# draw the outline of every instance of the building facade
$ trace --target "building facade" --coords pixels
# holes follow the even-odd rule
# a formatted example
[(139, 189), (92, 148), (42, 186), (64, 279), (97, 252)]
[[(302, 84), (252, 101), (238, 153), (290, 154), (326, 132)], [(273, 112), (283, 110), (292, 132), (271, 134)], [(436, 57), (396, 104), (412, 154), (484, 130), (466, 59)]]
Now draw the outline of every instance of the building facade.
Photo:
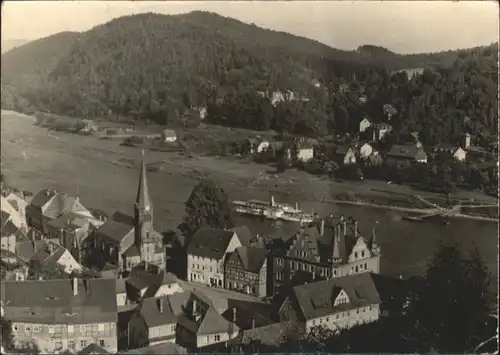
[(239, 237), (235, 231), (202, 227), (192, 237), (187, 248), (187, 269), (188, 281), (191, 281), (215, 287), (224, 288), (224, 267), (226, 256), (237, 248), (242, 246)]
[(351, 328), (358, 325), (374, 322), (380, 318), (380, 308), (381, 300), (370, 273), (362, 273), (308, 284), (295, 287), (283, 303), (279, 310), (280, 321), (293, 321), (300, 325), (307, 334), (316, 327), (320, 327), (334, 331)]
[(286, 291), (291, 286), (318, 279), (327, 279), (367, 272), (379, 273), (381, 252), (376, 237), (374, 227), (369, 238), (363, 237), (359, 231), (358, 222), (351, 217), (346, 219), (342, 216), (338, 219), (330, 216), (318, 222), (301, 228), (299, 232), (292, 236), (287, 243), (271, 251), (268, 266), (268, 295), (275, 295), (281, 291)]
[(261, 248), (251, 247), (241, 247), (229, 254), (225, 263), (225, 274), (224, 278), (225, 288), (231, 290), (241, 292), (259, 297), (265, 297), (267, 294), (267, 250)]
[(76, 353), (94, 342), (110, 353), (117, 353), (117, 333), (116, 329), (117, 315), (117, 309), (115, 293), (115, 280), (111, 279), (67, 280), (58, 280), (11, 282), (2, 283), (2, 300), (5, 306), (5, 319), (12, 323), (13, 341), (17, 344), (30, 344), (35, 343), (42, 353), (56, 353), (66, 351)]

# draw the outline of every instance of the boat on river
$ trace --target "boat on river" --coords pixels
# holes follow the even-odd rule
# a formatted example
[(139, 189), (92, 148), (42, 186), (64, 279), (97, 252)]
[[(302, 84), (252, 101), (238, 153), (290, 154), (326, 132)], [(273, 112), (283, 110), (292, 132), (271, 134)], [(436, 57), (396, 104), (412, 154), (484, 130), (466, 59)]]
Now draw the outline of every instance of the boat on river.
[(271, 197), (271, 201), (252, 200), (242, 201), (233, 201), (233, 206), (236, 212), (241, 214), (248, 215), (259, 216), (265, 219), (286, 221), (306, 224), (313, 222), (315, 218), (313, 213), (308, 213), (300, 210), (297, 202), (295, 207), (287, 204), (279, 204), (275, 202), (274, 197)]

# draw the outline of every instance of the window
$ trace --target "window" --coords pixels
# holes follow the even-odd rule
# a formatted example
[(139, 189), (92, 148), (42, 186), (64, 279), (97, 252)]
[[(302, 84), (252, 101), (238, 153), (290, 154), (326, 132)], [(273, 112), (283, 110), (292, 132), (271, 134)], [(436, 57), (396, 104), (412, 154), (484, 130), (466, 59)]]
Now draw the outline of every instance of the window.
[(365, 255), (365, 252), (364, 249), (361, 253), (361, 257), (363, 257), (364, 259)]
[(80, 343), (81, 348), (82, 348), (86, 347), (87, 343), (86, 344), (86, 340), (81, 340)]
[(337, 270), (335, 269), (333, 269), (333, 276), (336, 276), (337, 274)]
[(329, 317), (326, 317), (326, 322), (329, 322)]
[(367, 268), (367, 263), (365, 263), (364, 265), (365, 271)]
[(206, 338), (206, 343), (209, 343), (210, 342), (210, 338), (208, 335)]
[(50, 333), (54, 333), (54, 326), (50, 325), (49, 324), (48, 331)]
[(73, 348), (74, 350), (75, 346), (75, 341), (73, 340), (69, 340), (68, 345), (69, 348)]
[(358, 256), (358, 253), (356, 252), (354, 252), (354, 256), (357, 260)]
[(216, 342), (220, 341), (220, 335), (215, 335), (214, 337), (215, 341), (218, 341)]
[(40, 332), (40, 326), (38, 325), (33, 325), (33, 332)]
[(86, 326), (84, 325), (80, 325), (80, 333), (85, 333), (86, 331)]
[(31, 332), (31, 325), (25, 325), (25, 331), (27, 332)]
[(175, 332), (176, 330), (176, 325), (175, 324), (171, 326), (171, 332)]
[(105, 340), (101, 340), (103, 339), (99, 340), (99, 343), (100, 347), (105, 347)]
[(99, 323), (98, 325), (98, 329), (100, 332), (104, 331), (105, 327), (104, 323)]

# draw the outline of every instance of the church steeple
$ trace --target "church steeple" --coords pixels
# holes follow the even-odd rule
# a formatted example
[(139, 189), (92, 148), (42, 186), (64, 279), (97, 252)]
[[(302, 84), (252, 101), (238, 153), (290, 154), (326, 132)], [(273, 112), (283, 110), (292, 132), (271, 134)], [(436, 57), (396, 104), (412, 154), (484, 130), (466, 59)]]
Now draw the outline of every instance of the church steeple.
[(146, 209), (146, 206), (152, 207), (151, 201), (149, 195), (147, 180), (147, 173), (144, 154), (144, 150), (142, 150), (142, 158), (140, 175), (138, 188), (136, 202), (139, 208), (143, 208)]
[(135, 205), (135, 243), (139, 246), (150, 241), (154, 238), (153, 217), (153, 208), (149, 194), (147, 180), (147, 173), (144, 154), (142, 150), (142, 158), (137, 195)]
[(371, 244), (371, 250), (373, 254), (380, 254), (380, 248), (377, 242), (376, 237), (375, 229), (375, 225), (378, 224), (378, 221), (376, 221), (374, 226), (373, 227), (372, 231)]

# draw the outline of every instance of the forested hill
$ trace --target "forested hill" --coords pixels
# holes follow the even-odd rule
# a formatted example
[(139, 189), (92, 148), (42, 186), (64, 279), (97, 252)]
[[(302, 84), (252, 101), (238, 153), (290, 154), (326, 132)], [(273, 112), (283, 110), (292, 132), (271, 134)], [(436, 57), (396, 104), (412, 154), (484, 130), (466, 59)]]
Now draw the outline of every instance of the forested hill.
[[(41, 109), (68, 115), (83, 116), (124, 115), (141, 119), (149, 118), (164, 122), (189, 107), (204, 105), (223, 97), (230, 97), (234, 93), (255, 93), (259, 91), (290, 90), (313, 98), (319, 91), (312, 82), (320, 81), (322, 88), (334, 89), (341, 83), (350, 84), (358, 72), (363, 77), (375, 72), (380, 76), (396, 68), (422, 67), (430, 62), (418, 57), (381, 54), (374, 60), (373, 47), (355, 51), (337, 50), (313, 40), (261, 28), (208, 12), (193, 12), (181, 15), (142, 14), (122, 17), (96, 27), (82, 34), (62, 33), (22, 46), (2, 55), (2, 107), (20, 110)], [(439, 54), (433, 64), (439, 64)]]

